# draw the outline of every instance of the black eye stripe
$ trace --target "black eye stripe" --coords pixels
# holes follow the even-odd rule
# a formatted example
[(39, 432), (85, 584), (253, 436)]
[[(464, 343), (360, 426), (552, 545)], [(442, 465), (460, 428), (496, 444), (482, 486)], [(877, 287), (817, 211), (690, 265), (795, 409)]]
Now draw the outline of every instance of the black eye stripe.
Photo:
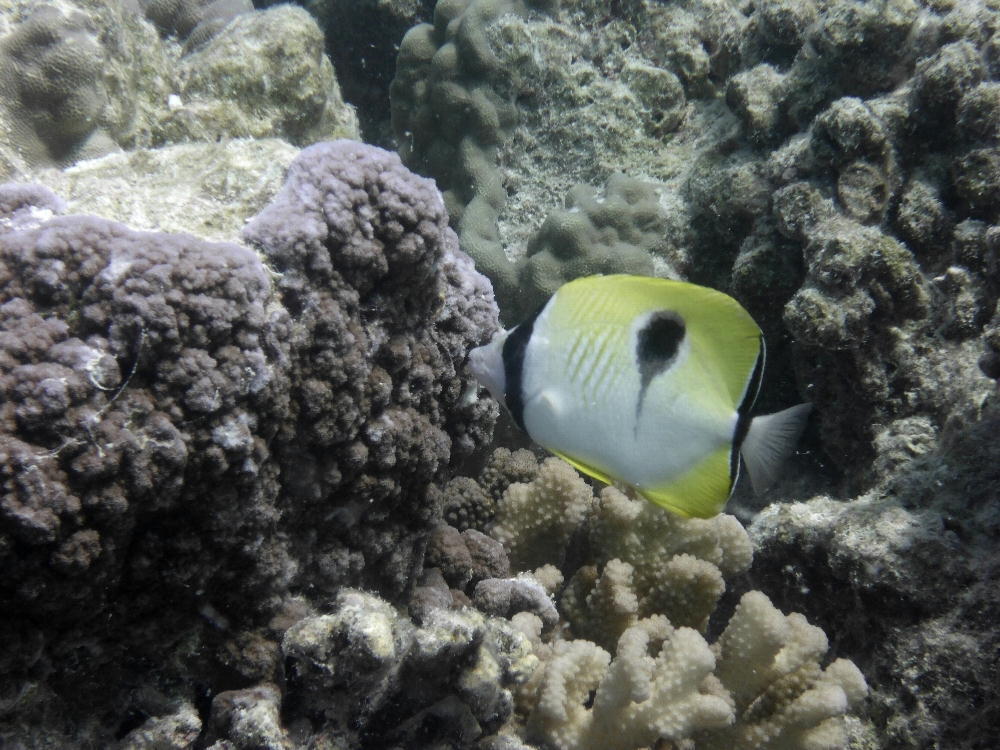
[(526, 348), (531, 338), (535, 321), (545, 306), (543, 305), (524, 321), (510, 331), (502, 347), (502, 357), (505, 379), (505, 403), (515, 422), (519, 428), (525, 431), (524, 416), (523, 372)]

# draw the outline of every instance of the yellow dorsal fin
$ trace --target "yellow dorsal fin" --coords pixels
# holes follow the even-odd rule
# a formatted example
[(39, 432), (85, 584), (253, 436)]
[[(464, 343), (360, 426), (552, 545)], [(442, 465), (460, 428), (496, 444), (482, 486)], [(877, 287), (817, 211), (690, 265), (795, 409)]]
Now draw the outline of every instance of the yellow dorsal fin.
[(656, 310), (673, 310), (683, 318), (706, 386), (714, 385), (726, 401), (726, 406), (735, 410), (742, 401), (762, 347), (761, 331), (747, 311), (732, 297), (716, 290), (686, 282), (650, 277), (626, 275), (582, 277), (566, 284), (558, 292), (560, 298), (559, 315), (565, 317), (564, 325), (581, 327), (583, 321), (591, 321), (594, 326), (626, 326), (638, 315)]

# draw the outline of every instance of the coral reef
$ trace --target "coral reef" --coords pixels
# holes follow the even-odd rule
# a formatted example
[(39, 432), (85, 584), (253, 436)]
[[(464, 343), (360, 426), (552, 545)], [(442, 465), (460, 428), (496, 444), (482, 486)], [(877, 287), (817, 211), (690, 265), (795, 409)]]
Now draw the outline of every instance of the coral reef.
[[(281, 646), (289, 668), (289, 701), (293, 715), (321, 719), (321, 730), (314, 734), (305, 729), (296, 733), (296, 746), (310, 746), (313, 741), (338, 742), (341, 747), (430, 747), (430, 736), (447, 746), (468, 747), (485, 732), (492, 733), (507, 721), (513, 710), (513, 696), (505, 687), (531, 672), (536, 662), (527, 639), (504, 620), (485, 617), (470, 609), (459, 613), (436, 607), (419, 627), (376, 596), (346, 589), (339, 594), (330, 614), (303, 618), (286, 632)], [(374, 734), (382, 739), (373, 742), (365, 737)]]
[[(59, 160), (74, 150), (86, 151), (86, 142), (97, 137), (103, 113), (105, 92), (101, 78), (102, 68), (106, 63), (104, 48), (82, 14), (63, 14), (55, 5), (42, 5), (32, 11), (0, 41), (0, 55), (4, 60), (0, 82), (0, 99), (3, 103), (3, 130), (6, 142), (3, 157), (5, 172), (20, 159), (32, 161), (48, 158)], [(121, 23), (125, 21), (121, 11), (107, 10), (102, 20)]]
[[(317, 20), (326, 40), (326, 49), (336, 69), (345, 99), (356, 107), (364, 140), (389, 148), (393, 141), (388, 108), (389, 88), (396, 71), (396, 57), (400, 42), (407, 30), (421, 22), (430, 21), (436, 0), (299, 0), (299, 4), (306, 8)], [(282, 4), (283, 0), (257, 0), (257, 8)]]
[(871, 712), (881, 730), (882, 747), (990, 747), (1000, 720), (993, 689), (1000, 674), (996, 623), (1000, 610), (997, 582), (1000, 570), (995, 540), (1000, 530), (1000, 506), (997, 502), (998, 465), (993, 439), (1000, 422), (995, 395), (978, 421), (950, 423), (940, 438), (928, 419), (886, 428), (879, 441), (893, 461), (882, 471), (883, 481), (869, 492), (847, 503), (825, 496), (765, 509), (749, 529), (756, 550), (752, 575), (782, 606), (800, 610), (839, 639), (841, 653), (848, 653), (872, 682)]
[(493, 450), (481, 470), (478, 481), (484, 492), (495, 501), (499, 501), (504, 495), (511, 484), (533, 482), (537, 476), (539, 468), (538, 461), (531, 451), (523, 448), (514, 450), (499, 446)]
[(506, 546), (513, 570), (533, 570), (549, 566), (557, 567), (568, 582), (560, 597), (561, 612), (576, 635), (589, 638), (611, 650), (624, 629), (643, 618), (658, 614), (668, 616), (672, 624), (704, 629), (724, 590), (724, 581), (748, 569), (752, 552), (744, 530), (734, 517), (723, 515), (707, 520), (683, 520), (641, 499), (629, 498), (613, 487), (604, 488), (596, 499), (590, 485), (562, 459), (546, 458), (532, 482), (511, 484), (501, 498), (490, 533)]
[[(997, 734), (997, 453), (1000, 299), (1000, 11), (992, 0), (676, 0), (439, 0), (300, 1), (302, 8), (243, 0), (0, 0), (0, 176), (27, 184), (0, 187), (0, 632), (0, 744), (13, 747), (420, 748), (519, 750), (588, 747), (992, 748)], [(465, 352), (495, 331), (497, 309), (458, 243), (494, 281), (505, 320), (514, 322), (566, 278), (596, 270), (630, 270), (689, 279), (732, 292), (763, 326), (769, 347), (762, 411), (809, 399), (817, 415), (784, 483), (753, 502), (739, 488), (730, 508), (742, 516), (683, 522), (612, 487), (598, 492), (558, 460), (539, 460), (508, 433), (493, 438), (508, 447), (484, 456), (496, 410), (464, 372)], [(395, 156), (348, 143), (296, 148), (358, 131), (341, 91), (362, 108), (365, 127), (443, 189), (410, 175)], [(398, 42), (396, 77), (384, 98)]]
[(300, 146), (327, 139), (358, 136), (357, 123), (353, 109), (344, 104), (330, 60), (323, 54), (324, 36), (307, 13), (287, 5), (268, 10), (242, 14), (212, 36), (210, 41), (180, 57), (172, 90), (176, 104), (153, 126), (148, 141), (150, 145), (231, 138), (278, 137)]
[(706, 640), (709, 622), (725, 590), (725, 581), (746, 571), (752, 559), (749, 540), (741, 525), (730, 515), (707, 520), (680, 519), (642, 500), (630, 499), (611, 486), (596, 499), (591, 488), (565, 462), (552, 457), (543, 462), (533, 482), (509, 486), (499, 504), (493, 532), (508, 548), (513, 569), (543, 566), (530, 577), (558, 593), (558, 612), (569, 628), (554, 630), (537, 602), (511, 597), (507, 612), (530, 639), (542, 664), (516, 693), (526, 715), (525, 736), (560, 750), (598, 748), (630, 750), (663, 742), (694, 742), (696, 747), (844, 747), (849, 733), (845, 714), (859, 709), (868, 691), (863, 677), (851, 661), (839, 658), (821, 667), (829, 646), (825, 634), (799, 614), (784, 616), (759, 590), (745, 593), (713, 645)]
[(236, 16), (253, 11), (253, 4), (248, 0), (141, 0), (141, 7), (144, 14), (164, 36), (175, 36), (183, 39), (190, 48), (198, 47), (213, 37)]
[(324, 38), (313, 20), (303, 10), (287, 6), (257, 12), (244, 0), (144, 1), (141, 10), (135, 2), (90, 3), (83, 0), (43, 3), (7, 0), (0, 5), (3, 20), (0, 31), (0, 177), (28, 177), (34, 168), (72, 163), (122, 149), (238, 137), (280, 137), (299, 146), (330, 138), (358, 136), (354, 110), (343, 102), (330, 61), (322, 54)]
[[(440, 510), (428, 486), (488, 435), (496, 407), (463, 398), (473, 382), (462, 366), (466, 350), (489, 337), (498, 324), (490, 287), (460, 252), (434, 185), (407, 172), (394, 154), (342, 140), (306, 149), (293, 161), (285, 188), (244, 230), (264, 258), (242, 245), (205, 242), (192, 236), (137, 232), (114, 222), (89, 216), (60, 216), (62, 202), (42, 187), (7, 185), (0, 196), (4, 217), (0, 242), (3, 329), (0, 551), (7, 576), (0, 592), (8, 616), (4, 621), (5, 714), (19, 717), (0, 731), (16, 743), (16, 725), (51, 732), (87, 713), (102, 694), (81, 689), (89, 680), (114, 677), (119, 691), (144, 673), (130, 661), (176, 659), (169, 680), (220, 682), (227, 669), (264, 681), (276, 679), (275, 626), (255, 636), (253, 627), (288, 615), (292, 592), (308, 591), (315, 601), (331, 599), (342, 586), (363, 583), (398, 601), (410, 587), (423, 559), (425, 539)], [(150, 698), (119, 695), (119, 713), (170, 713)], [(199, 668), (185, 650), (213, 638), (228, 643)], [(59, 654), (99, 637), (90, 659), (63, 663)], [(218, 707), (220, 726), (238, 726), (233, 709)], [(185, 645), (171, 654), (175, 640), (162, 636), (174, 628)], [(61, 721), (48, 720), (62, 706)]]
[(468, 477), (455, 477), (442, 488), (441, 504), (445, 521), (460, 532), (469, 529), (483, 530), (491, 523), (495, 513), (495, 502), (478, 482)]
[[(641, 499), (630, 499), (612, 487), (602, 491), (589, 528), (590, 565), (580, 569), (570, 581), (563, 600), (567, 615), (575, 630), (594, 638), (601, 645), (613, 643), (622, 624), (655, 614), (666, 614), (674, 626), (689, 626), (703, 631), (725, 588), (724, 580), (745, 571), (750, 563), (752, 552), (744, 530), (732, 516), (724, 515), (708, 520), (683, 521)], [(592, 607), (611, 616), (605, 618), (592, 618), (586, 612)], [(630, 606), (624, 611), (619, 604), (627, 600)]]
[[(4, 567), (13, 573), (2, 594), (6, 605), (23, 616), (59, 621), (78, 618), (80, 604), (87, 600), (91, 612), (100, 612), (123, 576), (139, 587), (151, 579), (203, 592), (212, 601), (233, 587), (229, 579), (210, 584), (212, 576), (240, 576), (253, 589), (247, 565), (256, 558), (278, 557), (263, 540), (273, 521), (274, 479), (265, 459), (288, 399), (288, 377), (276, 364), (287, 358), (287, 313), (269, 312), (271, 281), (255, 254), (240, 246), (208, 243), (189, 236), (143, 235), (116, 224), (91, 217), (56, 217), (57, 200), (40, 189), (15, 186), (4, 189), (10, 222), (2, 241), (3, 315), (3, 501)], [(186, 518), (194, 533), (185, 539), (187, 554), (175, 549), (167, 518)], [(231, 528), (230, 541), (211, 535), (216, 524)], [(260, 547), (245, 546), (243, 534), (261, 537)], [(197, 550), (217, 563), (197, 564)], [(123, 570), (126, 555), (132, 556), (128, 571)], [(162, 529), (149, 523), (160, 516)]]
[[(877, 7), (846, 1), (825, 4), (768, 2), (744, 10), (729, 2), (595, 4), (569, 0), (542, 8), (491, 2), (440, 3), (434, 23), (414, 27), (402, 45), (392, 100), (399, 150), (409, 165), (440, 180), (464, 248), (495, 282), (505, 321), (515, 322), (564, 279), (594, 270), (651, 270), (733, 291), (765, 327), (773, 374), (762, 400), (768, 408), (787, 405), (794, 379), (818, 409), (824, 461), (843, 473), (847, 492), (873, 483), (874, 425), (925, 415), (939, 427), (956, 413), (968, 419), (989, 389), (970, 356), (1000, 294), (990, 270), (996, 242), (988, 240), (996, 216), (996, 65), (994, 57), (996, 10), (984, 4), (925, 6), (904, 0)], [(596, 215), (617, 203), (610, 189), (600, 207), (581, 197), (568, 213), (557, 206), (561, 195), (587, 196), (619, 172), (648, 186), (641, 210), (602, 226), (618, 228), (603, 240)], [(642, 235), (643, 225), (658, 234), (656, 242)]]
[(490, 537), (473, 529), (460, 532), (453, 527), (442, 524), (434, 529), (429, 538), (425, 559), (425, 566), (439, 569), (444, 579), (452, 588), (463, 590), (485, 579), (503, 578), (509, 575), (510, 567), (508, 556), (502, 545)]
[[(403, 39), (391, 92), (393, 127), (401, 154), (411, 168), (435, 178), (442, 187), (450, 215), (464, 247), (493, 282), (507, 320), (516, 321), (563, 281), (581, 273), (618, 271), (676, 273), (684, 263), (677, 238), (663, 238), (677, 223), (662, 210), (655, 187), (665, 178), (654, 172), (651, 185), (615, 174), (618, 157), (631, 164), (623, 146), (651, 145), (676, 129), (684, 118), (685, 92), (676, 76), (645, 58), (599, 63), (594, 58), (611, 51), (608, 44), (559, 16), (557, 2), (475, 1), (437, 4), (434, 21), (413, 27)], [(529, 244), (529, 237), (547, 211), (554, 211), (547, 224)], [(620, 69), (615, 81), (606, 82), (604, 70)], [(595, 186), (607, 183), (603, 196), (597, 199)], [(535, 259), (525, 264), (523, 245)], [(570, 196), (561, 212), (559, 195)], [(647, 169), (636, 169), (636, 176), (651, 174)]]
[(152, 149), (145, 148), (111, 154), (98, 159), (82, 161), (64, 170), (49, 168), (36, 170), (37, 178), (65, 201), (68, 213), (96, 215), (122, 223), (139, 230), (189, 233), (209, 240), (238, 242), (247, 217), (259, 213), (280, 188), (285, 172), (299, 150), (279, 139), (234, 139), (215, 143), (184, 143)]
[(658, 203), (658, 196), (651, 186), (619, 174), (610, 177), (601, 196), (589, 186), (576, 185), (567, 197), (565, 209), (551, 212), (528, 244), (524, 260), (517, 266), (519, 295), (508, 303), (512, 318), (517, 320), (538, 308), (564, 283), (578, 277), (604, 273), (629, 273), (650, 276), (655, 269), (650, 253), (663, 243), (667, 225)]
[(496, 161), (498, 148), (517, 118), (516, 106), (493, 81), (504, 76), (504, 68), (491, 47), (486, 26), (509, 14), (525, 15), (536, 6), (546, 5), (518, 0), (471, 0), (467, 2), (436, 4), (433, 24), (423, 23), (408, 30), (400, 46), (396, 75), (391, 86), (392, 124), (405, 162), (416, 171), (435, 177), (442, 189), (451, 220), (461, 234), (462, 244), (493, 282), (499, 296), (509, 298), (515, 293), (516, 277), (496, 234), (496, 221), (507, 198)]
[[(316, 534), (316, 515), (335, 494), (346, 514), (334, 524), (342, 531), (317, 536), (310, 558), (319, 576), (338, 586), (358, 574), (384, 594), (403, 593), (423, 542), (407, 525), (429, 523), (439, 510), (417, 500), (421, 492), (451, 461), (456, 463), (487, 439), (496, 411), (493, 405), (463, 397), (473, 384), (463, 365), (470, 342), (487, 340), (496, 329), (495, 307), (489, 285), (458, 250), (438, 192), (429, 181), (416, 179), (390, 153), (345, 141), (306, 148), (291, 165), (283, 191), (245, 227), (244, 237), (261, 250), (278, 275), (275, 285), (282, 304), (295, 321), (290, 342), (304, 354), (291, 362), (294, 381), (287, 448), (283, 459), (295, 508), (285, 518), (305, 539)], [(363, 558), (346, 552), (335, 537), (344, 535), (370, 550)], [(395, 579), (378, 581), (379, 567)]]

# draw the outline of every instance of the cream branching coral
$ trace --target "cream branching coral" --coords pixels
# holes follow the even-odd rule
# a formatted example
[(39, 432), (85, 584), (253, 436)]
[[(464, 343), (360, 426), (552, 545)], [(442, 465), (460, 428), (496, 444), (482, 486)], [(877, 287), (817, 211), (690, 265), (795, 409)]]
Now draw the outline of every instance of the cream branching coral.
[[(688, 628), (673, 629), (666, 617), (658, 616), (643, 620), (628, 628), (621, 636), (614, 661), (603, 649), (588, 641), (579, 640), (558, 643), (538, 689), (538, 703), (526, 726), (530, 738), (541, 740), (559, 750), (610, 750), (651, 746), (659, 739), (682, 740), (698, 729), (727, 726), (733, 722), (733, 709), (728, 697), (703, 691), (702, 686), (710, 677), (716, 661), (711, 649), (698, 632)], [(587, 707), (592, 692), (594, 701)]]
[[(589, 521), (589, 541), (592, 558), (600, 572), (591, 589), (586, 582), (588, 570), (578, 571), (565, 595), (566, 613), (578, 635), (596, 639), (607, 648), (612, 648), (624, 626), (654, 614), (666, 614), (674, 626), (687, 626), (703, 631), (725, 587), (725, 579), (748, 569), (752, 558), (751, 544), (744, 529), (734, 517), (723, 514), (710, 519), (683, 519), (640, 499), (630, 498), (612, 486), (603, 490)], [(635, 610), (628, 616), (620, 607), (634, 598)], [(595, 609), (608, 617), (595, 618)]]
[[(596, 500), (590, 486), (567, 464), (556, 457), (544, 461), (534, 481), (510, 485), (498, 504), (492, 535), (506, 545), (515, 571), (548, 564), (566, 568), (569, 546), (576, 546), (576, 558), (582, 553), (590, 564), (564, 570), (569, 584), (562, 593), (560, 607), (577, 636), (587, 637), (610, 651), (625, 628), (644, 617), (664, 613), (675, 626), (688, 626), (703, 631), (725, 587), (725, 578), (747, 570), (753, 553), (746, 532), (734, 517), (723, 515), (710, 519), (682, 519), (643, 500), (631, 498), (615, 487), (605, 487)], [(582, 551), (577, 543), (587, 544)]]
[(496, 522), (490, 533), (507, 548), (512, 568), (519, 570), (532, 569), (547, 564), (561, 565), (570, 538), (580, 527), (595, 503), (592, 489), (569, 465), (557, 458), (549, 458), (541, 464), (537, 477), (531, 483), (516, 483), (508, 487), (498, 506)]
[(846, 716), (867, 696), (866, 682), (854, 664), (842, 658), (822, 667), (829, 644), (824, 633), (799, 614), (784, 615), (760, 591), (745, 593), (717, 642), (706, 641), (707, 624), (725, 589), (725, 579), (748, 570), (753, 552), (745, 530), (734, 517), (722, 515), (712, 519), (682, 519), (609, 486), (598, 497), (570, 466), (555, 458), (545, 461), (533, 482), (512, 484), (500, 500), (492, 533), (508, 547), (514, 571), (544, 565), (549, 592), (559, 588), (559, 566), (568, 579), (558, 596), (558, 610), (569, 626), (544, 635), (541, 620), (525, 611), (515, 617), (516, 627), (527, 636), (543, 665), (517, 690), (517, 700), (527, 717), (526, 740), (559, 750), (634, 750), (665, 741), (685, 750), (830, 750), (846, 747)]
[(846, 746), (843, 716), (850, 710), (857, 707), (867, 694), (866, 682), (857, 667), (849, 660), (837, 658), (824, 669), (819, 665), (828, 648), (827, 637), (821, 629), (811, 625), (798, 613), (783, 615), (760, 591), (751, 591), (743, 596), (727, 627), (713, 647), (717, 660), (715, 674), (735, 702), (737, 721), (729, 728), (700, 737), (697, 744), (698, 750), (738, 750), (758, 748), (817, 750), (833, 750)]
[(860, 704), (868, 692), (865, 681), (853, 663), (839, 658), (824, 669), (820, 665), (828, 646), (825, 635), (799, 614), (782, 615), (760, 591), (746, 593), (718, 642), (710, 646), (701, 634), (689, 627), (674, 628), (661, 614), (640, 620), (623, 631), (613, 660), (605, 650), (588, 640), (556, 642), (530, 697), (536, 701), (525, 728), (530, 739), (561, 750), (635, 750), (666, 739), (678, 747), (711, 750), (831, 750), (846, 747), (845, 715)]

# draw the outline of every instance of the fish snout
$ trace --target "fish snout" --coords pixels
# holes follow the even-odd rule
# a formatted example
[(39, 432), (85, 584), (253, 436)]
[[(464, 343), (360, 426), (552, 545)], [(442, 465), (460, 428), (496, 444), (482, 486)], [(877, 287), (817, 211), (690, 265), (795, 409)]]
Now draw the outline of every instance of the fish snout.
[(493, 398), (501, 403), (505, 402), (505, 393), (506, 381), (502, 353), (503, 342), (507, 335), (503, 332), (495, 336), (490, 343), (473, 349), (469, 355), (469, 367), (475, 377), (482, 385), (488, 389)]

